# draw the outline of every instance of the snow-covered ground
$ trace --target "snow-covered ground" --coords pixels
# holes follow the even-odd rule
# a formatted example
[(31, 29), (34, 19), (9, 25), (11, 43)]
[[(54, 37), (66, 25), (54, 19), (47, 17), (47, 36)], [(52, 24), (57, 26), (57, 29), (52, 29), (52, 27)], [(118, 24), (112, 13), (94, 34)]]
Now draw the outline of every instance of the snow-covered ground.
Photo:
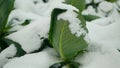
[[(21, 44), (22, 48), (29, 54), (26, 54), (25, 56), (13, 58), (14, 59), (8, 59), (8, 57), (12, 57), (16, 53), (16, 49), (14, 45), (10, 45), (10, 47), (6, 49), (2, 52), (0, 54), (0, 68), (49, 68), (49, 66), (55, 63), (62, 61), (60, 58), (56, 57), (58, 55), (57, 54), (53, 49), (49, 48), (48, 48), (43, 51), (38, 53), (30, 54), (29, 53), (41, 47), (42, 46), (40, 46), (43, 40), (44, 39), (39, 39), (43, 37), (47, 39), (50, 25), (50, 16), (53, 9), (56, 8), (68, 9), (70, 10), (65, 14), (61, 15), (58, 17), (67, 20), (75, 22), (77, 23), (71, 25), (79, 26), (76, 24), (80, 24), (80, 20), (78, 20), (74, 17), (76, 17), (76, 14), (72, 13), (71, 10), (75, 10), (78, 11), (76, 8), (70, 5), (63, 4), (64, 0), (49, 0), (49, 2), (47, 3), (45, 3), (41, 0), (16, 0), (15, 3), (15, 10), (12, 11), (10, 17), (9, 16), (9, 21), (10, 21), (16, 18), (19, 19), (13, 21), (14, 28), (10, 30), (16, 30), (18, 31), (6, 37), (17, 42)], [(120, 49), (120, 30), (119, 32), (120, 26), (120, 15), (118, 11), (117, 12), (118, 8), (120, 11), (120, 8), (114, 3), (107, 2), (103, 0), (95, 0), (96, 3), (101, 2), (99, 6), (98, 7), (98, 13), (95, 12), (95, 9), (90, 6), (85, 10), (81, 13), (86, 14), (91, 14), (96, 15), (102, 17), (98, 19), (91, 21), (85, 23), (87, 24), (86, 26), (88, 29), (88, 36), (90, 40), (89, 42), (90, 44), (88, 47), (88, 52), (86, 52), (83, 56), (79, 56), (74, 60), (78, 62), (83, 65), (79, 68), (120, 68), (120, 54), (118, 50)], [(24, 22), (26, 19), (31, 20), (31, 22), (29, 25), (25, 26), (20, 26), (20, 24)], [(78, 32), (80, 28), (73, 29), (71, 28), (71, 31), (76, 34)], [(92, 1), (90, 0), (86, 0), (87, 3), (89, 3)], [(120, 5), (120, 1), (119, 0), (117, 4)], [(68, 15), (68, 18), (64, 18), (67, 17), (67, 16), (64, 15)], [(76, 35), (79, 36), (80, 34)], [(70, 16), (71, 14), (71, 18)]]

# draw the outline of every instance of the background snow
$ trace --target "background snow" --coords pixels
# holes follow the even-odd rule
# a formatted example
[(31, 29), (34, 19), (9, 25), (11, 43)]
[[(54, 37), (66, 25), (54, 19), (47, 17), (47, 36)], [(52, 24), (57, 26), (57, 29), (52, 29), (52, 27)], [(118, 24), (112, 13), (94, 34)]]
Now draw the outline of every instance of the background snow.
[(41, 53), (29, 54), (24, 56), (20, 58), (16, 58), (12, 59), (9, 63), (4, 66), (4, 68), (50, 68), (48, 67), (55, 63), (59, 62), (58, 58), (55, 57), (45, 52), (39, 52)]
[(109, 2), (105, 1), (101, 2), (99, 5), (99, 9), (100, 7), (101, 11), (106, 12), (106, 13), (111, 11), (113, 8), (113, 4)]
[[(119, 68), (120, 66), (120, 58), (119, 60), (120, 54), (117, 49), (120, 49), (120, 41), (119, 43), (120, 37), (120, 30), (119, 32), (120, 26), (120, 20), (119, 22), (120, 16), (117, 10), (120, 8), (114, 3), (109, 3), (105, 1), (101, 0), (95, 0), (96, 3), (100, 2), (100, 4), (98, 8), (96, 9), (100, 10), (96, 13), (94, 8), (91, 6), (89, 6), (85, 11), (84, 9), (83, 14), (90, 14), (99, 16), (102, 18), (89, 22), (87, 22), (87, 26), (89, 33), (88, 35), (90, 39), (90, 43), (91, 43), (88, 49), (89, 51), (82, 56), (78, 56), (76, 59), (76, 61), (81, 63), (83, 65), (82, 68)], [(14, 21), (14, 23), (13, 23), (15, 27), (11, 30), (18, 30), (17, 32), (10, 35), (6, 38), (9, 38), (21, 44), (23, 49), (28, 53), (38, 49), (43, 40), (39, 38), (44, 37), (48, 38), (47, 37), (47, 34), (49, 29), (50, 19), (50, 15), (52, 10), (56, 7), (62, 8), (64, 9), (69, 7), (72, 5), (62, 5), (61, 7), (61, 2), (65, 1), (63, 0), (49, 0), (49, 2), (48, 3), (44, 3), (40, 0), (16, 0), (15, 5), (15, 10), (13, 10), (10, 16), (9, 21), (15, 18), (18, 18), (19, 21)], [(15, 58), (10, 60), (9, 61), (7, 57), (12, 57), (16, 52), (14, 45), (12, 45), (1, 53), (0, 54), (0, 68), (2, 68), (3, 65), (6, 64), (3, 68), (49, 68), (49, 66), (57, 62), (60, 62), (61, 60), (53, 56), (57, 56), (57, 55), (54, 50), (50, 49), (47, 49), (42, 52), (37, 53), (33, 54), (28, 54), (24, 56)], [(31, 21), (32, 22), (28, 25), (23, 27), (18, 25), (22, 23), (27, 19), (30, 19)], [(107, 17), (105, 17), (107, 11), (111, 11), (108, 15), (107, 13)], [(89, 2), (90, 4), (91, 0), (86, 0), (88, 4)], [(119, 5), (120, 0), (116, 3)], [(107, 8), (106, 10), (105, 8), (106, 6), (105, 5), (109, 6)], [(35, 5), (35, 1), (37, 2)], [(102, 7), (105, 6), (104, 8)]]
[(120, 61), (119, 56), (120, 58), (120, 54), (108, 53), (92, 52), (90, 52), (85, 54), (81, 57), (80, 55), (81, 59), (78, 59), (76, 60), (82, 64), (82, 67), (79, 68), (119, 68), (120, 66), (120, 62), (119, 64)]
[[(45, 18), (41, 17), (38, 21), (32, 21), (31, 24), (28, 25), (19, 31), (16, 32), (6, 37), (13, 40), (14, 41), (19, 42), (17, 43), (21, 44), (22, 48), (28, 53), (29, 53), (40, 48), (41, 44), (43, 40), (44, 39), (39, 39), (43, 37), (46, 38), (47, 36), (47, 34), (49, 30), (50, 20), (49, 18)], [(44, 28), (45, 26), (45, 30)]]
[(0, 68), (2, 68), (3, 64), (4, 65), (8, 62), (8, 58), (13, 57), (16, 53), (17, 52), (16, 48), (12, 43), (11, 45), (0, 53)]
[(87, 23), (87, 27), (89, 32), (89, 36), (92, 42), (93, 41), (102, 45), (101, 46), (103, 45), (106, 46), (113, 48), (119, 49), (120, 44), (119, 39), (120, 41), (120, 30), (119, 32), (120, 26), (119, 28), (120, 24), (118, 19), (117, 21), (110, 18), (104, 18), (102, 19), (103, 18), (95, 20), (91, 22), (89, 22)]

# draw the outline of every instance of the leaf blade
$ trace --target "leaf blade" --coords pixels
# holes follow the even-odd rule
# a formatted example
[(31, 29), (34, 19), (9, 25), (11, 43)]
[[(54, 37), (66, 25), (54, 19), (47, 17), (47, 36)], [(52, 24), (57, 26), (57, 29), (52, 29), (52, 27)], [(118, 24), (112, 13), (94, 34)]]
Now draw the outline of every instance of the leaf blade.
[(13, 10), (14, 6), (14, 1), (16, 0), (0, 0), (0, 30), (4, 29), (7, 23), (8, 17), (11, 11)]
[(63, 26), (64, 28), (62, 32), (63, 32), (61, 37), (61, 41), (58, 42), (62, 44), (58, 46), (60, 46), (62, 47), (58, 49), (62, 49), (59, 51), (61, 56), (64, 60), (69, 60), (74, 59), (74, 58), (77, 54), (79, 52), (83, 50), (85, 50), (83, 49), (87, 47), (87, 44), (85, 40), (84, 41), (84, 36), (80, 36), (79, 38), (72, 34), (71, 33), (71, 32), (68, 26), (70, 24), (66, 21), (60, 20), (56, 22), (58, 23), (65, 24)]
[(101, 17), (94, 15), (89, 15), (91, 14), (87, 15), (83, 15), (86, 20), (89, 21), (91, 21), (99, 18)]
[[(50, 42), (60, 56), (64, 61), (65, 59), (65, 61), (74, 59), (74, 58), (78, 53), (79, 52), (82, 50), (84, 50), (87, 46), (87, 44), (85, 40), (84, 41), (84, 36), (80, 36), (78, 39), (75, 35), (71, 34), (71, 32), (68, 26), (69, 24), (69, 22), (68, 21), (60, 20), (58, 22), (57, 17), (58, 14), (57, 13), (53, 13), (57, 15), (52, 15), (51, 25), (49, 34), (49, 38)], [(84, 18), (82, 17), (78, 17), (80, 16), (77, 17), (81, 19), (82, 18), (84, 21), (85, 22)], [(58, 11), (58, 10), (53, 10), (53, 12), (56, 11)], [(68, 44), (66, 44), (65, 40), (66, 42), (66, 39)], [(59, 9), (59, 10), (60, 11), (61, 10), (63, 9)], [(70, 51), (72, 52), (67, 52)], [(85, 27), (84, 25), (83, 27)], [(77, 41), (77, 45), (76, 43)], [(82, 42), (82, 46), (81, 44)]]

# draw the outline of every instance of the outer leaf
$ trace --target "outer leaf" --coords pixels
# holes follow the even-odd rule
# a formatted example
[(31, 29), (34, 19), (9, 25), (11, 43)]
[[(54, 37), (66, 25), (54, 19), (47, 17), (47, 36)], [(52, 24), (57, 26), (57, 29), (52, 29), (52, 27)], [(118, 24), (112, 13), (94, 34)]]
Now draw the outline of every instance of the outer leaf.
[(74, 58), (78, 53), (79, 52), (83, 50), (85, 50), (85, 49), (87, 46), (87, 44), (85, 40), (84, 41), (84, 36), (80, 36), (79, 38), (72, 34), (71, 35), (71, 30), (70, 32), (68, 25), (70, 24), (66, 21), (60, 20), (61, 21), (57, 21), (57, 23), (54, 27), (56, 28), (54, 28), (55, 30), (53, 36), (53, 40), (52, 38), (53, 42), (53, 46), (58, 50), (59, 50), (60, 56), (63, 58), (61, 59), (68, 60), (74, 59)]
[(3, 37), (7, 35), (9, 33), (7, 32), (10, 27), (8, 26), (7, 28), (6, 26), (8, 18), (9, 15), (13, 8), (14, 4), (14, 1), (16, 0), (0, 0), (0, 43), (1, 51), (8, 47), (8, 46), (5, 40), (3, 40)]
[(7, 23), (8, 17), (11, 11), (12, 9), (13, 11), (14, 1), (16, 0), (0, 0), (0, 30), (4, 29)]
[(0, 52), (6, 48), (8, 47), (7, 43), (3, 40), (0, 38)]
[(59, 14), (54, 12), (62, 11), (64, 10), (59, 9), (55, 10), (57, 9), (54, 9), (52, 15), (51, 25), (49, 38), (51, 43), (56, 50), (60, 55), (63, 60), (70, 60), (74, 59), (74, 58), (78, 53), (79, 52), (84, 50), (87, 46), (87, 44), (85, 40), (84, 41), (84, 36), (83, 35), (79, 37), (79, 38), (72, 34), (71, 33), (71, 32), (68, 27), (69, 23), (67, 21), (61, 20), (57, 21), (57, 15)]
[(65, 12), (67, 10), (58, 9), (60, 8), (55, 8), (52, 13), (51, 16), (51, 21), (49, 33), (49, 40), (51, 45), (52, 43), (52, 38), (54, 30), (54, 28), (53, 28), (55, 25), (57, 20), (57, 16), (61, 13)]
[(85, 20), (90, 21), (100, 18), (99, 16), (91, 15), (84, 15)]
[(81, 11), (83, 11), (85, 8), (86, 4), (85, 0), (65, 0), (65, 3), (70, 4), (74, 6), (80, 10)]

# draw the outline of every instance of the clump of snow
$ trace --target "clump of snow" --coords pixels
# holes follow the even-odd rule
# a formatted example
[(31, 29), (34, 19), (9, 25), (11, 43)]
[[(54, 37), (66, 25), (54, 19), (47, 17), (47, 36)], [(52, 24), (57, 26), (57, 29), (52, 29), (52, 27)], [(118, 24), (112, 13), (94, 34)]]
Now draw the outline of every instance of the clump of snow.
[(92, 2), (92, 0), (86, 0), (86, 4), (88, 4)]
[[(82, 34), (86, 34), (86, 32), (81, 26), (82, 25), (81, 22), (77, 17), (79, 15), (75, 12), (73, 11), (75, 10), (71, 9), (73, 10), (69, 9), (64, 13), (63, 13), (58, 16), (58, 20), (60, 20), (60, 19), (68, 21), (70, 23), (69, 26), (70, 29), (72, 34), (74, 34), (78, 37), (82, 35)], [(81, 25), (80, 25), (80, 24), (81, 24)]]
[(9, 61), (10, 62), (6, 64), (3, 68), (50, 68), (48, 67), (55, 63), (60, 62), (60, 60), (58, 58), (51, 55), (45, 52), (40, 52), (38, 53), (25, 55), (25, 56), (19, 58), (15, 58)]
[(103, 17), (103, 15), (97, 13), (94, 7), (93, 9), (93, 6), (88, 6), (88, 8), (82, 11), (82, 14), (85, 15), (93, 15), (101, 17)]
[(5, 65), (8, 61), (8, 58), (10, 58), (14, 56), (15, 56), (16, 52), (17, 52), (16, 48), (12, 43), (11, 45), (0, 53), (0, 68)]
[(16, 53), (17, 51), (15, 46), (13, 45), (15, 44), (11, 44), (11, 45), (0, 53), (0, 57), (7, 57), (5, 58), (13, 57)]
[(105, 0), (94, 0), (95, 3), (98, 3), (103, 1)]
[[(107, 1), (103, 1), (101, 0), (101, 1), (99, 0), (98, 7), (96, 6), (96, 8), (93, 7), (93, 5), (88, 6), (87, 9), (86, 9), (82, 12), (83, 15), (87, 15), (90, 14), (91, 15), (99, 16), (99, 17), (109, 17), (109, 16), (113, 17), (114, 19), (117, 18), (118, 19), (118, 17), (120, 17), (120, 15), (118, 11), (119, 10), (119, 5), (117, 3), (118, 1), (116, 3), (112, 3)], [(95, 3), (96, 4), (96, 3)], [(114, 16), (114, 17), (113, 16)], [(117, 17), (116, 17), (117, 16)]]
[(87, 9), (82, 12), (83, 15), (94, 14), (96, 14), (95, 9), (91, 6), (90, 5)]
[(113, 10), (113, 4), (109, 2), (105, 1), (104, 1), (100, 3), (99, 6), (100, 10), (101, 10), (106, 13), (111, 12), (109, 11)]

